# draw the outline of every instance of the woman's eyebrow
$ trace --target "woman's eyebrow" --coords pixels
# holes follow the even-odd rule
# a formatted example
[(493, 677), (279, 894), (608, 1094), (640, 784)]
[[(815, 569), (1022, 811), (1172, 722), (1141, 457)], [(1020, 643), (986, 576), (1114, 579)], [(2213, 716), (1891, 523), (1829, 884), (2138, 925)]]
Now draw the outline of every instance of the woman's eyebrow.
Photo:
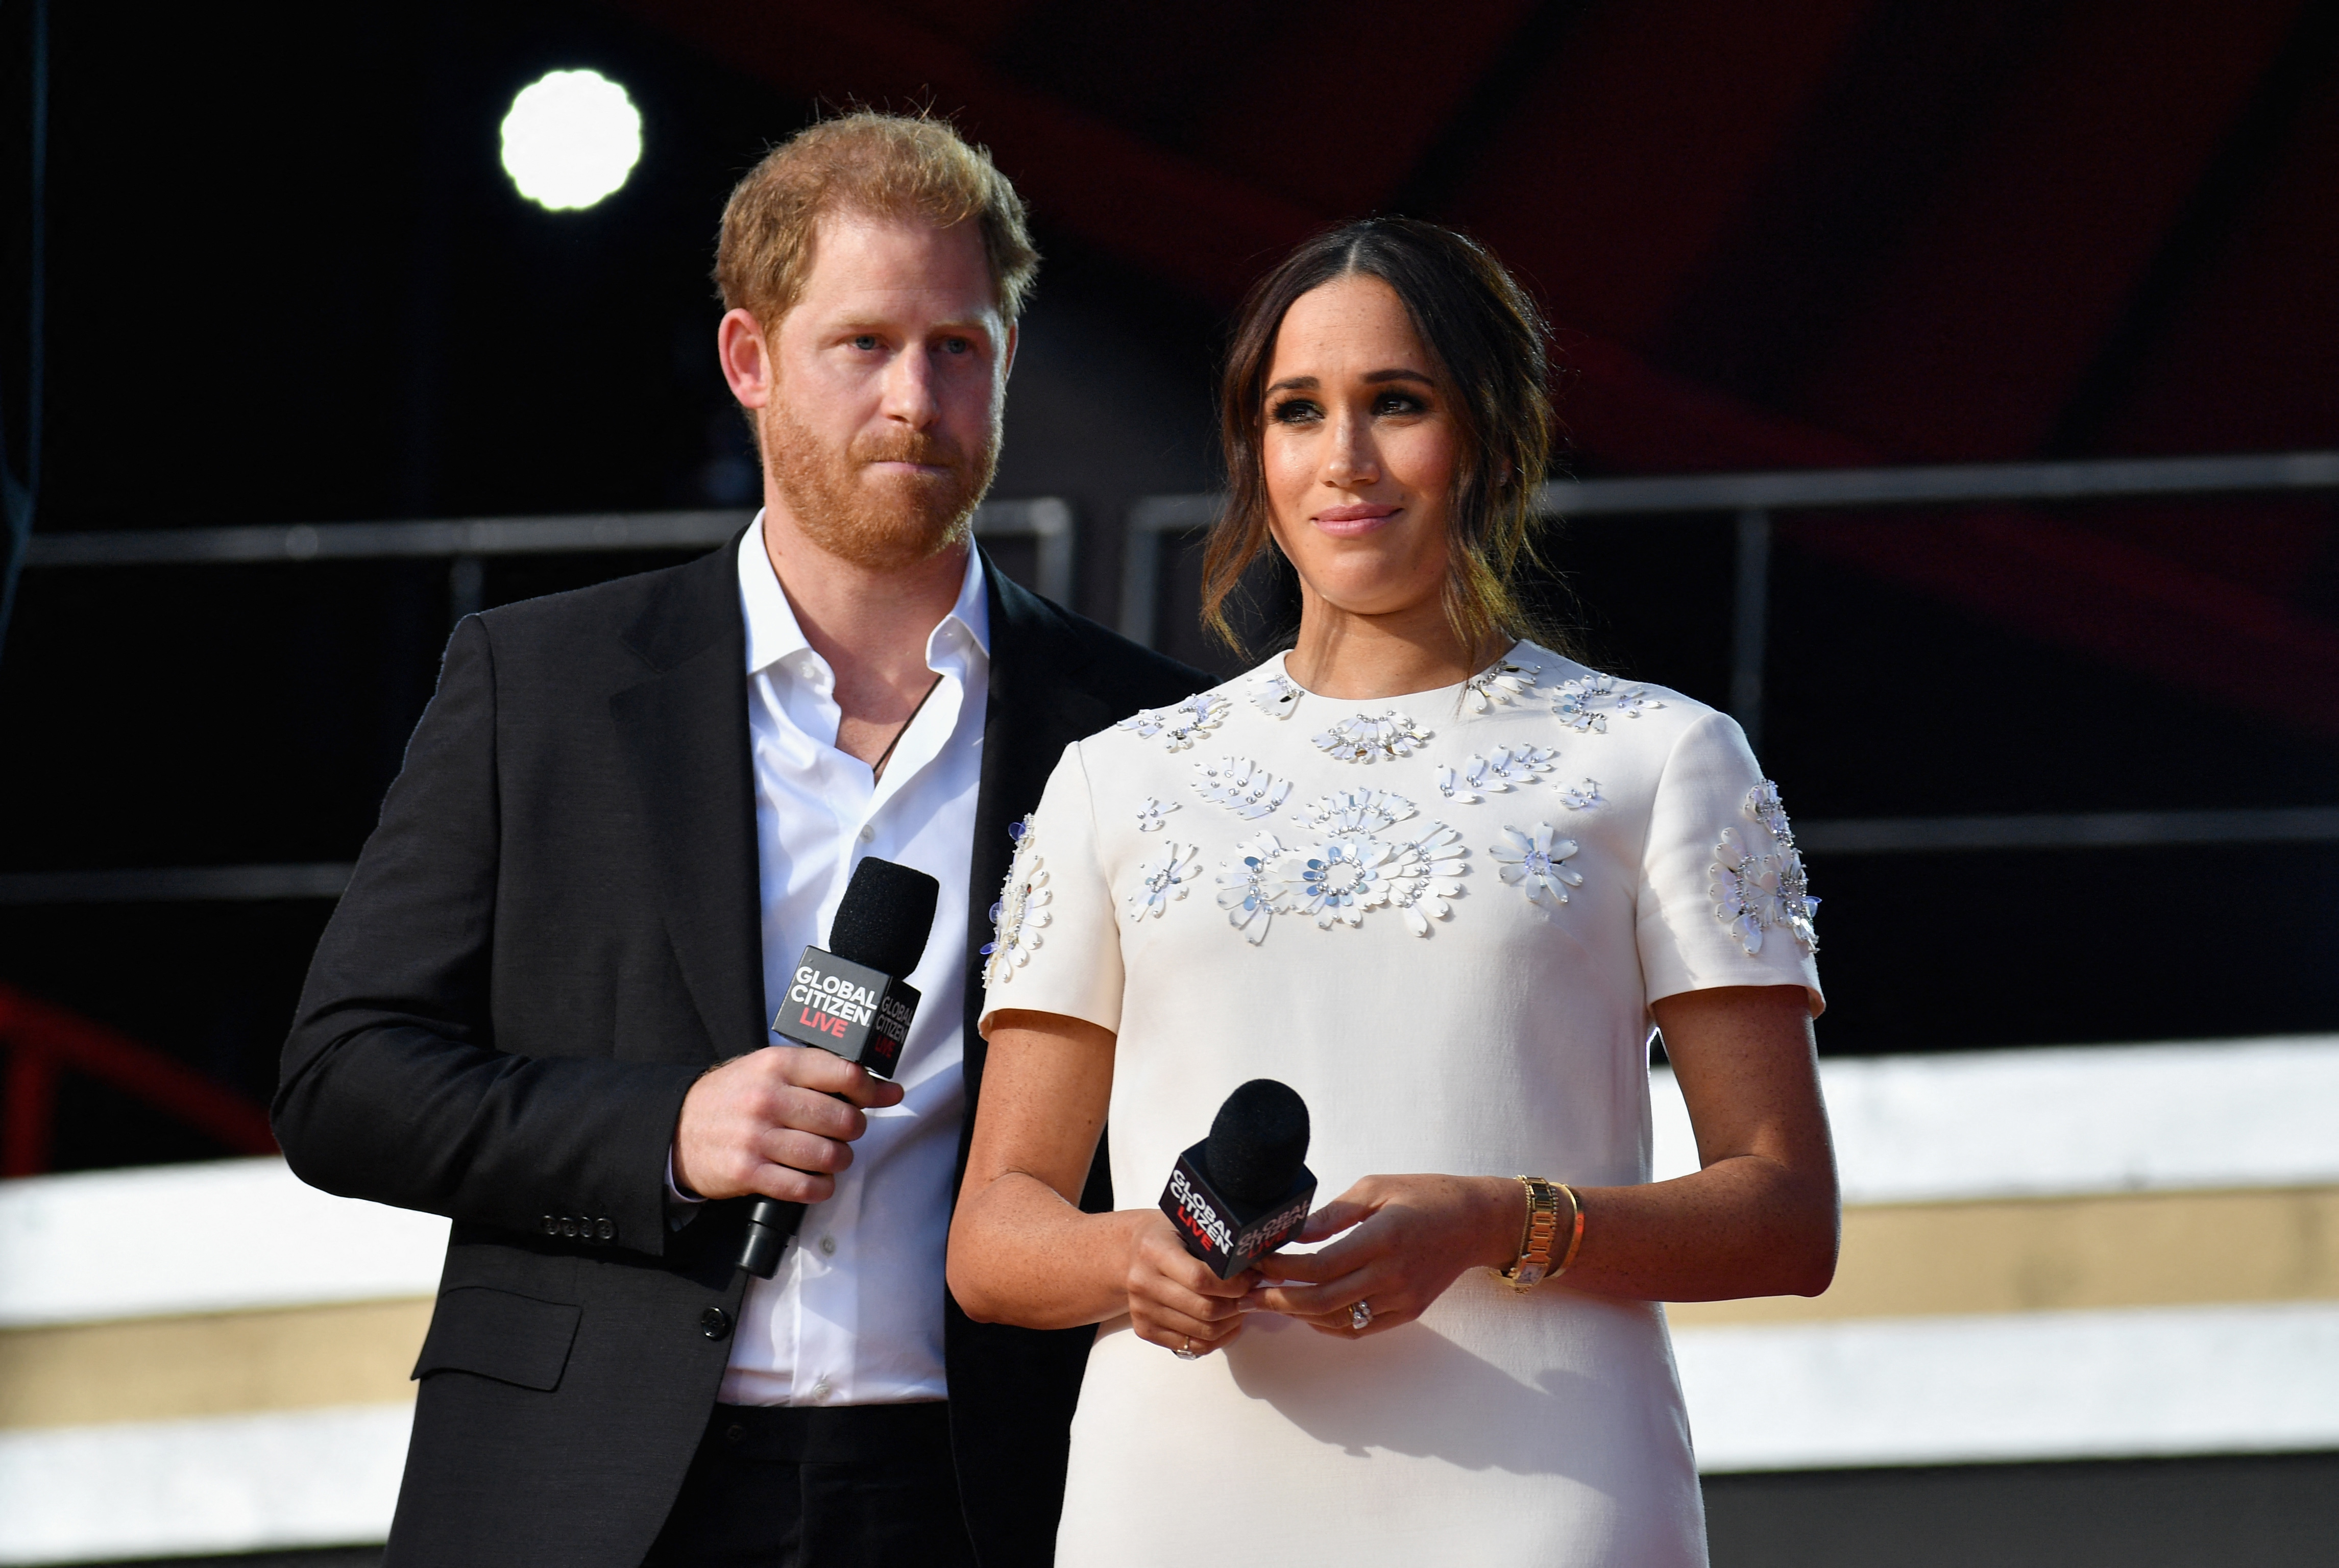
[(1362, 379), (1367, 384), (1376, 384), (1396, 380), (1414, 380), (1427, 385), (1435, 385), (1433, 378), (1423, 372), (1406, 368), (1398, 367), (1381, 370), (1367, 373)]
[(1320, 384), (1317, 377), (1309, 376), (1300, 376), (1286, 379), (1273, 383), (1265, 390), (1268, 393), (1288, 390), (1317, 390)]

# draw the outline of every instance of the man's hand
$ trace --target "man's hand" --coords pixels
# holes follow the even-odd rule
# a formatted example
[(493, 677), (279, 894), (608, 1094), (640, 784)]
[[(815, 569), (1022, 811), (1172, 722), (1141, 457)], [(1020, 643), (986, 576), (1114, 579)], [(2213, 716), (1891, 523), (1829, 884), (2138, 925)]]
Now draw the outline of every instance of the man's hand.
[(754, 1194), (803, 1203), (822, 1202), (834, 1192), (834, 1174), (848, 1168), (854, 1157), (850, 1145), (867, 1129), (864, 1110), (900, 1104), (904, 1089), (823, 1050), (774, 1045), (734, 1060), (702, 1077), (687, 1093), (679, 1116), (674, 1147), (675, 1179), (683, 1191), (713, 1200)]

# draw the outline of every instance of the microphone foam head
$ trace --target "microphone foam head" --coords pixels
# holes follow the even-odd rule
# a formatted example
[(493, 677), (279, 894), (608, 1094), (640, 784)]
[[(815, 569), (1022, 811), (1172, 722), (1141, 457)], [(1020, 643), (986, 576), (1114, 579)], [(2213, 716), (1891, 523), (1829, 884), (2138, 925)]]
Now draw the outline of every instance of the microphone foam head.
[(1295, 1090), (1276, 1080), (1258, 1079), (1242, 1084), (1228, 1097), (1213, 1122), (1203, 1156), (1209, 1178), (1224, 1196), (1244, 1203), (1266, 1205), (1289, 1189), (1304, 1164), (1311, 1133), (1306, 1103)]
[(939, 893), (938, 881), (927, 873), (871, 855), (857, 864), (833, 922), (827, 950), (842, 958), (898, 979), (905, 978), (916, 968), (931, 933)]

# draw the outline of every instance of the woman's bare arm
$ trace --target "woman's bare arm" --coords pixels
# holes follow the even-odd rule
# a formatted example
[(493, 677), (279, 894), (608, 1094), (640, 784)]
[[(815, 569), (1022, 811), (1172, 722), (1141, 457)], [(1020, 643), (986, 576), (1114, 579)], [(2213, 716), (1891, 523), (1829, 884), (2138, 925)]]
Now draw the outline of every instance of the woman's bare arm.
[(1073, 1327), (1129, 1313), (1139, 1336), (1173, 1349), (1204, 1355), (1240, 1332), (1239, 1301), (1256, 1278), (1247, 1273), (1221, 1282), (1186, 1251), (1166, 1217), (1150, 1208), (1087, 1215), (1077, 1205), (1109, 1109), (1115, 1037), (1091, 1023), (1054, 1014), (1012, 1011), (994, 1016), (968, 1170), (952, 1227), (947, 1269), (952, 1293), (972, 1317), (1035, 1327)]
[[(1693, 1175), (1650, 1185), (1575, 1188), (1586, 1216), (1583, 1244), (1563, 1283), (1570, 1288), (1627, 1298), (1687, 1301), (1785, 1294), (1819, 1295), (1833, 1277), (1840, 1217), (1832, 1154), (1818, 1089), (1811, 1030), (1801, 987), (1725, 987), (1667, 997), (1654, 1010), (1697, 1136), (1702, 1169)], [(1347, 1233), (1316, 1254), (1280, 1254), (1266, 1267), (1270, 1276), (1307, 1283), (1262, 1288), (1251, 1304), (1303, 1317), (1325, 1331), (1353, 1337), (1348, 1308), (1359, 1299), (1372, 1303), (1371, 1333), (1412, 1320), (1467, 1267), (1512, 1258), (1527, 1214), (1524, 1193), (1508, 1178), (1378, 1175), (1366, 1178), (1311, 1218), (1307, 1240)]]
[(1653, 1009), (1695, 1132), (1702, 1169), (1693, 1175), (1651, 1185), (1585, 1189), (1586, 1228), (1583, 1247), (1564, 1283), (1580, 1290), (1641, 1299), (1694, 1301), (1775, 1295), (1818, 1296), (1832, 1279), (1839, 1239), (1840, 1205), (1831, 1139), (1820, 1093), (1806, 992), (1799, 986), (1719, 988), (1682, 993), (1658, 1001)]

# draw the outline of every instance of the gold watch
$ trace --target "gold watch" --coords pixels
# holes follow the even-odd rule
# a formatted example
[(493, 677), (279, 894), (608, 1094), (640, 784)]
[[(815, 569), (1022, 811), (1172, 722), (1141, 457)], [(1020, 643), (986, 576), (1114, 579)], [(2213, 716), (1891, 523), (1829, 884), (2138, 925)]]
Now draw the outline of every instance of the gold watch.
[(1538, 1284), (1552, 1272), (1553, 1252), (1559, 1228), (1559, 1186), (1544, 1178), (1522, 1175), (1515, 1178), (1525, 1190), (1528, 1205), (1527, 1218), (1517, 1259), (1501, 1276), (1516, 1290), (1525, 1291)]

